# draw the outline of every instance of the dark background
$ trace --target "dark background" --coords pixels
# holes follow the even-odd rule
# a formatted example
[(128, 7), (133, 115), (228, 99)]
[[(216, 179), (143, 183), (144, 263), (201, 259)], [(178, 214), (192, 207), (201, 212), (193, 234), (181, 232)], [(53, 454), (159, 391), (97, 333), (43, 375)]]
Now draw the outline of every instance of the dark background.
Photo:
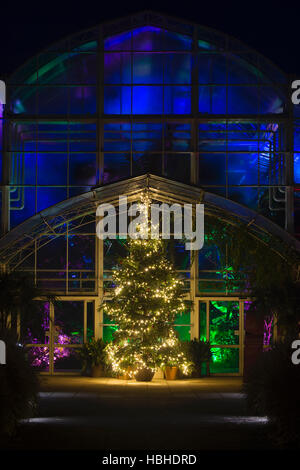
[(300, 77), (300, 2), (285, 1), (243, 0), (237, 1), (215, 0), (181, 0), (134, 2), (128, 0), (122, 3), (116, 0), (96, 1), (89, 0), (69, 2), (64, 0), (58, 1), (45, 0), (38, 3), (10, 0), (0, 1), (0, 78), (4, 79), (16, 68), (33, 55), (54, 42), (80, 30), (93, 26), (103, 21), (112, 19), (142, 10), (155, 10), (217, 29), (241, 40), (270, 59), (287, 73)]

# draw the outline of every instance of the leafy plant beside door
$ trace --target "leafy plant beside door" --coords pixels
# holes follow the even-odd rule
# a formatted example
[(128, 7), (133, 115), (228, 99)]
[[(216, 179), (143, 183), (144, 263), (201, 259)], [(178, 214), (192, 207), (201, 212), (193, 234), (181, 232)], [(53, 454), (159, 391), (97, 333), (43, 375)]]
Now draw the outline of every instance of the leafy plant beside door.
[(202, 370), (202, 365), (206, 363), (207, 369), (207, 373), (209, 376), (209, 362), (212, 356), (210, 344), (209, 342), (194, 338), (194, 339), (190, 341), (185, 343), (186, 355), (188, 359), (192, 365), (192, 373), (191, 371), (193, 377), (200, 377), (203, 375)]
[(79, 356), (82, 361), (82, 375), (90, 375), (93, 377), (100, 377), (104, 375), (105, 362), (106, 358), (105, 347), (107, 346), (106, 342), (101, 339), (92, 338), (91, 342), (84, 343), (82, 347), (79, 352)]

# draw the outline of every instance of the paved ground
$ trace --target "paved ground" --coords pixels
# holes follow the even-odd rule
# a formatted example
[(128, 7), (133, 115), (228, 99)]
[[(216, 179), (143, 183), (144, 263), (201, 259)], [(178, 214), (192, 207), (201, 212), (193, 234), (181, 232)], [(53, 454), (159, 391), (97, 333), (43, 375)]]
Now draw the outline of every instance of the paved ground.
[(18, 435), (8, 446), (12, 449), (83, 449), (104, 449), (199, 450), (230, 449), (228, 450), (263, 449), (270, 448), (266, 435), (268, 425), (266, 419), (248, 415), (240, 378), (208, 378), (176, 381), (154, 380), (149, 383), (140, 383), (116, 379), (56, 376), (42, 378), (42, 389), (37, 417), (21, 423)]

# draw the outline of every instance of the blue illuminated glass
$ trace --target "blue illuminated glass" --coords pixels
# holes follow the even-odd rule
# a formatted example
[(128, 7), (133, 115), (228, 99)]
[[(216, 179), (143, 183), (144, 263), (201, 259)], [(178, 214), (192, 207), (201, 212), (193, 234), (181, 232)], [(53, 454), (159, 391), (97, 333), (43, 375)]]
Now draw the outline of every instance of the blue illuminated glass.
[(300, 153), (295, 153), (294, 156), (294, 177), (295, 183), (300, 183)]
[(163, 111), (163, 86), (134, 86), (133, 89), (133, 108), (132, 110), (133, 114), (161, 114)]

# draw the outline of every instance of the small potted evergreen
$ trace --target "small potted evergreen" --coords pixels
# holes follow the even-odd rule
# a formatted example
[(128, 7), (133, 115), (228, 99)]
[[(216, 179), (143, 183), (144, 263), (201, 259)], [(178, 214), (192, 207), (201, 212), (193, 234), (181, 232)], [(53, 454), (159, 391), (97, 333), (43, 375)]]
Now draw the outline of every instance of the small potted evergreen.
[(83, 362), (83, 374), (87, 374), (90, 371), (91, 376), (96, 378), (97, 377), (102, 377), (104, 374), (104, 368), (106, 355), (105, 352), (106, 343), (101, 339), (97, 339), (97, 340), (93, 338), (90, 342), (84, 344), (80, 351), (80, 356)]
[(183, 350), (182, 343), (178, 343), (175, 347), (173, 346), (165, 348), (165, 354), (163, 358), (162, 368), (164, 372), (165, 380), (176, 380), (179, 375), (180, 368), (183, 362), (186, 362), (186, 356)]

